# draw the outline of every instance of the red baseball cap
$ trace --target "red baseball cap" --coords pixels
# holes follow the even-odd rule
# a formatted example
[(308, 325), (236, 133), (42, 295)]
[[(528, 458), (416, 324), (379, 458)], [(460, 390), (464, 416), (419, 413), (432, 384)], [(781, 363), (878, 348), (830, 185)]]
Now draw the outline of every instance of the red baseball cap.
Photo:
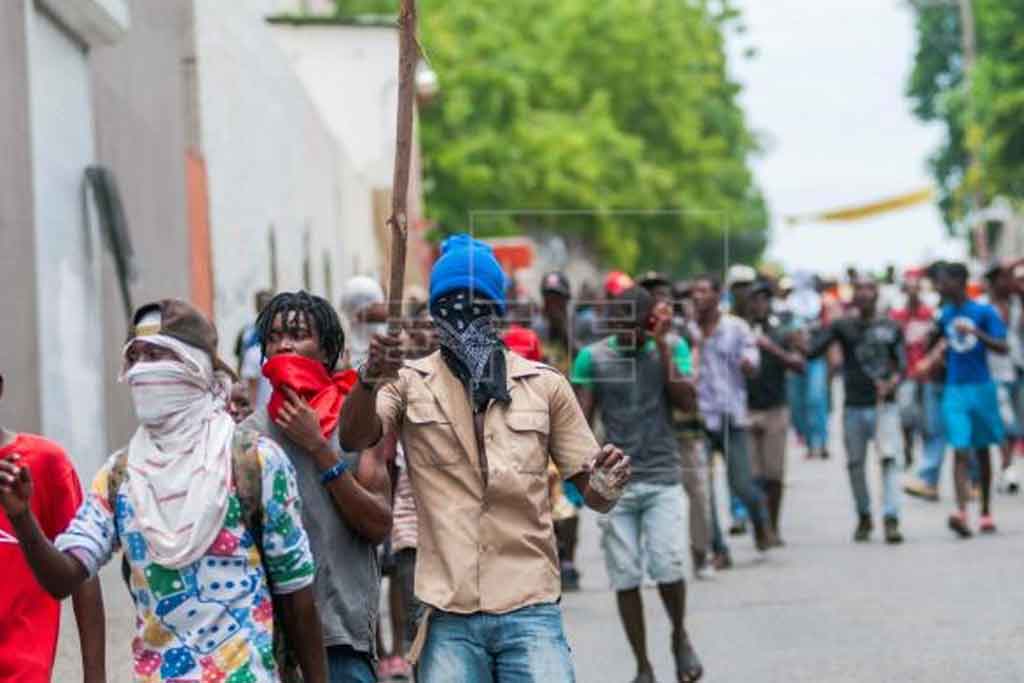
[(605, 279), (604, 288), (606, 295), (613, 297), (617, 297), (627, 290), (634, 286), (634, 281), (629, 275), (620, 271), (610, 271)]
[(506, 346), (512, 351), (520, 355), (529, 360), (536, 361), (541, 361), (541, 344), (538, 335), (532, 330), (519, 326), (512, 326), (507, 330), (503, 336), (503, 340)]

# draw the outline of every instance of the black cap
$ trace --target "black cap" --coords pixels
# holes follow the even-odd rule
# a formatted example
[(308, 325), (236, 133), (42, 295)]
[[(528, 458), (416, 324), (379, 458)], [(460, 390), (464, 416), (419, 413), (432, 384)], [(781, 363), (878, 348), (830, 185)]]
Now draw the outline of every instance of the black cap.
[(561, 295), (571, 299), (571, 290), (569, 281), (566, 275), (559, 271), (553, 271), (544, 275), (541, 282), (541, 293), (546, 294), (551, 293)]
[(988, 266), (984, 273), (985, 279), (990, 280), (994, 279), (1004, 270), (1004, 265), (1000, 260), (995, 260)]
[(660, 286), (672, 286), (672, 281), (663, 272), (653, 271), (647, 271), (641, 274), (636, 278), (636, 282), (641, 286), (645, 288), (650, 288)]
[(749, 292), (751, 296), (765, 293), (771, 295), (775, 292), (771, 282), (764, 279), (759, 279), (753, 283)]

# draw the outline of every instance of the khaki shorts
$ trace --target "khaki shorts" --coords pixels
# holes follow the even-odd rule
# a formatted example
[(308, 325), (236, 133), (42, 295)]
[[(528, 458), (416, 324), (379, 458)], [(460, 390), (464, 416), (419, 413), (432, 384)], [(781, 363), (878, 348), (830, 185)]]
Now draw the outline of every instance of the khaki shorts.
[(755, 479), (763, 479), (771, 481), (784, 481), (786, 466), (786, 450), (790, 420), (788, 407), (782, 407), (761, 411), (751, 411), (749, 433), (752, 474)]

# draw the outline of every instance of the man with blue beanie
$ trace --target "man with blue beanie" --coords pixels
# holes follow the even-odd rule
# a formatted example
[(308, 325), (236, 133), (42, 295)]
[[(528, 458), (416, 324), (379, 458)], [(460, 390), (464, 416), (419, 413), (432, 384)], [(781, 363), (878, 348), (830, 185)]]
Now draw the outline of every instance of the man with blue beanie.
[(409, 658), (418, 662), (417, 680), (423, 683), (462, 681), (509, 683), (574, 681), (574, 673), (559, 606), (560, 577), (547, 480), (549, 460), (580, 489), (588, 506), (603, 512), (612, 509), (631, 475), (629, 460), (616, 446), (598, 447), (566, 378), (554, 369), (510, 353), (499, 340), (498, 319), (505, 309), (504, 275), (489, 246), (462, 233), (446, 240), (431, 275), (429, 304), (442, 348), (426, 357), (402, 362), (406, 352), (397, 336), (377, 336), (372, 340), (368, 359), (359, 369), (360, 382), (344, 403), (338, 434), (343, 448), (357, 450), (372, 446), (387, 433), (397, 432), (403, 441), (418, 514), (419, 551), (416, 572), (416, 597), (427, 607)]

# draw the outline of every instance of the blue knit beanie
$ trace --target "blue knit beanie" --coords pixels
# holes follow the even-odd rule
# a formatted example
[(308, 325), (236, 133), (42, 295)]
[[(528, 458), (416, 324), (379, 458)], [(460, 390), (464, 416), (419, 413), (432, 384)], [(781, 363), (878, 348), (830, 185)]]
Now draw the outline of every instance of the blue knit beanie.
[(476, 296), (484, 298), (494, 303), (500, 314), (505, 314), (505, 275), (490, 246), (464, 233), (460, 233), (447, 238), (442, 244), (440, 257), (433, 267), (430, 280), (430, 304), (432, 305), (439, 297), (459, 289), (468, 289)]

